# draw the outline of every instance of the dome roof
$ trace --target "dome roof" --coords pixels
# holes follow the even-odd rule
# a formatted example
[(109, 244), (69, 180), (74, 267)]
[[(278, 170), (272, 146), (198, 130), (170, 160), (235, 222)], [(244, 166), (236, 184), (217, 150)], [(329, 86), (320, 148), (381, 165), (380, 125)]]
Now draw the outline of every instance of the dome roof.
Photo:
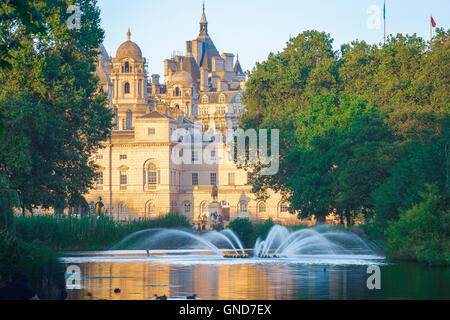
[(182, 70), (180, 71), (178, 71), (173, 74), (171, 79), (171, 83), (175, 84), (179, 84), (187, 86), (191, 86), (193, 82), (192, 79), (191, 75), (187, 72)]
[(138, 45), (130, 40), (131, 36), (131, 33), (129, 29), (127, 33), (128, 40), (120, 45), (116, 53), (116, 59), (120, 59), (129, 57), (135, 59), (133, 60), (138, 60), (142, 59), (142, 54), (141, 50)]

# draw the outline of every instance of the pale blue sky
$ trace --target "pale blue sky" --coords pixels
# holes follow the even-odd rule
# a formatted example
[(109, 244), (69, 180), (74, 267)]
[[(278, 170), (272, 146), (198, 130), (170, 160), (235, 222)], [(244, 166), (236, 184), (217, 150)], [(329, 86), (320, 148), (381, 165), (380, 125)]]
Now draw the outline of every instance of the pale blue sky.
[[(370, 6), (375, 5), (382, 9), (384, 0), (228, 0), (224, 1), (214, 0), (205, 0), (209, 32), (219, 52), (239, 53), (239, 57), (244, 70), (252, 69), (256, 62), (264, 61), (270, 52), (282, 51), (290, 35), (294, 36), (303, 31), (313, 29), (329, 32), (334, 40), (335, 49), (339, 49), (341, 44), (357, 39), (373, 43), (383, 42), (383, 25), (379, 30), (366, 27), (370, 14), (366, 13)], [(199, 25), (202, 9), (202, 0), (97, 0), (101, 10), (102, 26), (106, 31), (104, 44), (109, 54), (113, 57), (119, 45), (126, 40), (126, 33), (129, 26), (132, 33), (132, 40), (139, 45), (149, 64), (149, 73), (160, 73), (163, 77), (163, 60), (170, 57), (173, 51), (185, 51), (185, 41), (195, 39), (199, 32)], [(450, 0), (386, 0), (386, 24), (387, 34), (417, 34), (428, 40), (430, 36), (430, 12), (439, 27), (450, 28)]]

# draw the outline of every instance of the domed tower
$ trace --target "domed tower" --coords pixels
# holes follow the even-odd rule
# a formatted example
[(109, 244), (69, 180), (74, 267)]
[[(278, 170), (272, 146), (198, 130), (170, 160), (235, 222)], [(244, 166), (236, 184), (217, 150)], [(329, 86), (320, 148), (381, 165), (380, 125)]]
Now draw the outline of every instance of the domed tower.
[(183, 70), (183, 61), (180, 61), (179, 69), (175, 72), (170, 74), (167, 84), (168, 89), (166, 101), (172, 108), (179, 109), (183, 112), (186, 117), (195, 116), (197, 115), (197, 94), (195, 89), (195, 85), (191, 75), (187, 71)]
[(113, 87), (112, 102), (116, 112), (116, 129), (129, 130), (133, 130), (133, 120), (137, 116), (145, 114), (146, 110), (146, 79), (147, 77), (145, 67), (146, 60), (143, 58), (141, 50), (137, 44), (131, 41), (131, 33), (128, 29), (127, 36), (127, 41), (121, 44), (117, 50), (115, 58), (112, 59), (113, 65), (113, 69), (111, 72), (111, 79)]

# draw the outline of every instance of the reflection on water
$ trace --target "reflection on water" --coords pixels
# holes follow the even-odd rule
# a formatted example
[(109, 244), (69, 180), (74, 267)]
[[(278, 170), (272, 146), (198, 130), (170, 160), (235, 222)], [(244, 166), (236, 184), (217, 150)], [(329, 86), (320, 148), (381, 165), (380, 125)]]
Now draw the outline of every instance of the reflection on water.
[[(187, 296), (195, 293), (202, 299), (216, 299), (227, 300), (242, 299), (246, 300), (267, 299), (438, 299), (450, 299), (450, 268), (431, 268), (415, 264), (399, 264), (381, 265), (382, 290), (368, 290), (366, 286), (367, 274), (367, 265), (311, 265), (277, 262), (268, 263), (208, 264), (185, 264), (147, 260), (143, 260), (78, 263), (82, 272), (82, 290), (69, 290), (69, 299), (84, 299), (133, 300), (152, 299), (154, 295)], [(120, 288), (120, 293), (114, 293), (114, 288)]]

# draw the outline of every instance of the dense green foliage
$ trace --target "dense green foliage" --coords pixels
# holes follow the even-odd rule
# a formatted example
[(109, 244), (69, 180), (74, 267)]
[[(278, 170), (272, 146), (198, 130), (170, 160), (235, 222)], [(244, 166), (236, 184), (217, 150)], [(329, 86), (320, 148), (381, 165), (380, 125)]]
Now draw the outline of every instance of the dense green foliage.
[(51, 298), (56, 299), (58, 293), (54, 289), (64, 289), (64, 266), (58, 260), (58, 255), (48, 248), (35, 242), (26, 242), (17, 237), (12, 232), (0, 229), (0, 286), (9, 281), (10, 277), (17, 272), (25, 273), (29, 277), (31, 286), (35, 289), (40, 298)]
[(252, 247), (254, 240), (254, 227), (250, 220), (246, 218), (237, 218), (230, 222), (230, 223), (228, 227), (229, 228), (233, 230), (233, 231), (238, 237), (241, 241), (244, 247), (248, 248)]
[(420, 193), (421, 201), (410, 209), (401, 213), (398, 221), (389, 221), (389, 226), (385, 233), (386, 234), (387, 248), (393, 257), (409, 259), (414, 258), (419, 261), (425, 261), (435, 265), (450, 265), (450, 215), (448, 199), (444, 199), (436, 185), (428, 186), (427, 192)]
[[(385, 45), (371, 45), (357, 41), (342, 46), (339, 52), (333, 51), (330, 35), (314, 31), (307, 31), (289, 40), (285, 49), (277, 54), (270, 54), (266, 62), (260, 63), (250, 72), (244, 99), (247, 109), (241, 121), (242, 129), (280, 129), (280, 169), (278, 174), (271, 176), (259, 175), (261, 165), (246, 165), (254, 192), (263, 199), (268, 188), (281, 192), (292, 205), (291, 211), (302, 218), (314, 215), (320, 221), (324, 221), (326, 215), (334, 211), (350, 224), (353, 217), (362, 215), (371, 226), (369, 235), (390, 239), (390, 232), (397, 230), (393, 226), (399, 219), (406, 224), (405, 212), (427, 212), (431, 220), (436, 213), (422, 203), (421, 193), (427, 184), (434, 184), (442, 198), (443, 209), (448, 211), (449, 188), (450, 92), (450, 54), (449, 31), (438, 29), (431, 44), (416, 36), (390, 36)], [(422, 255), (397, 247), (388, 252), (408, 252), (394, 255), (431, 262), (446, 254), (430, 243), (424, 244), (430, 252)], [(396, 243), (407, 248), (408, 242), (397, 239)], [(398, 237), (406, 237), (404, 233), (395, 232)]]
[(105, 216), (95, 217), (84, 217), (80, 218), (61, 216), (37, 216), (15, 217), (15, 230), (18, 237), (23, 240), (30, 242), (35, 241), (55, 250), (93, 250), (108, 249), (126, 236), (137, 231), (152, 228), (189, 227), (190, 225), (186, 217), (176, 214), (170, 214), (165, 217), (153, 220), (135, 220), (127, 222), (119, 222)]
[[(36, 0), (29, 4), (36, 9), (45, 28), (45, 33), (27, 32), (26, 23), (13, 17), (14, 23), (8, 26), (2, 24), (0, 30), (2, 38), (14, 37), (18, 44), (12, 47), (3, 58), (12, 67), (0, 69), (0, 113), (4, 116), (5, 134), (0, 143), (0, 173), (8, 176), (10, 187), (19, 193), (21, 208), (30, 210), (37, 206), (52, 207), (59, 211), (66, 207), (79, 201), (82, 194), (86, 193), (91, 186), (95, 177), (95, 167), (90, 157), (109, 136), (112, 125), (112, 113), (107, 106), (106, 95), (100, 91), (98, 80), (94, 76), (96, 56), (103, 37), (103, 32), (100, 28), (99, 10), (94, 1), (84, 0), (75, 1), (82, 9), (81, 29), (69, 29), (66, 24), (68, 5), (74, 1), (54, 0), (48, 1)], [(9, 1), (7, 5), (1, 7), (1, 16), (10, 12), (15, 1)]]

